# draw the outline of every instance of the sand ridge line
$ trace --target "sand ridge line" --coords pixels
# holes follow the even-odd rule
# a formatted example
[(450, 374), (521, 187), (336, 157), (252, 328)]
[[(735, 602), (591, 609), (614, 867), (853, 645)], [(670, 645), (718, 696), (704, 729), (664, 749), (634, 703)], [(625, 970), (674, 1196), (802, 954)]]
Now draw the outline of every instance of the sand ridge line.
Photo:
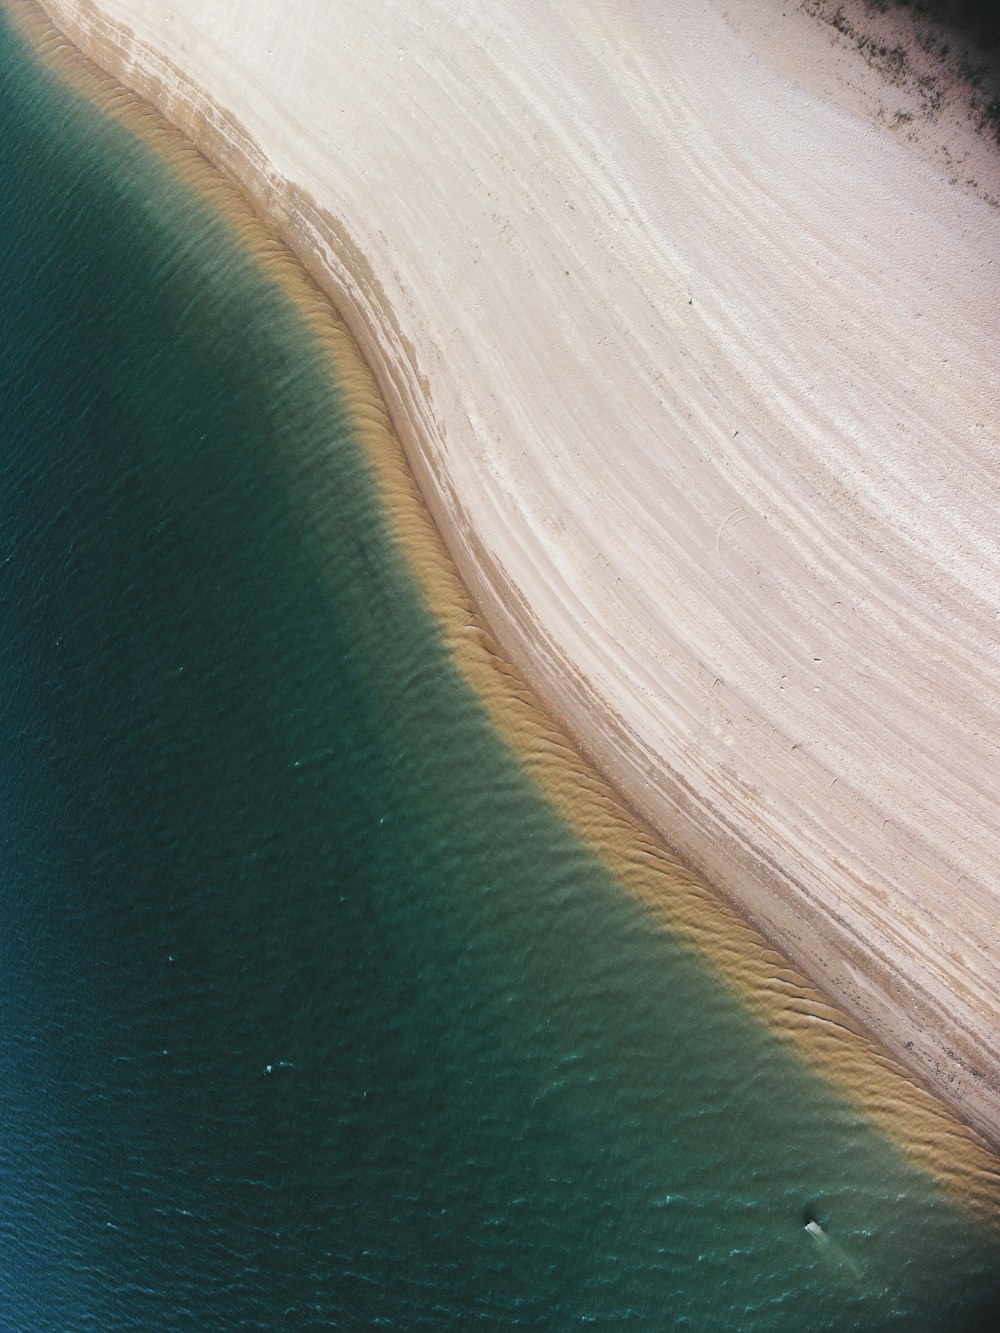
[[(369, 370), (354, 340), (327, 300), (244, 199), (177, 131), (169, 129), (148, 107), (80, 57), (39, 15), (31, 0), (7, 0), (44, 57), (106, 111), (120, 119), (169, 160), (189, 186), (206, 196), (227, 217), (239, 242), (288, 294), (330, 357), (332, 372), (345, 390), (378, 481), (393, 528), (464, 677), (481, 697), (494, 723), (557, 810), (572, 824), (624, 885), (655, 908), (712, 966), (756, 1016), (877, 1124), (918, 1163), (938, 1176), (949, 1191), (989, 1217), (995, 1217), (1000, 1188), (996, 1159), (797, 971), (697, 877), (684, 869), (649, 828), (621, 804), (604, 780), (580, 759), (569, 740), (540, 709), (490, 636), (458, 576), (418, 489)], [(224, 116), (203, 102), (196, 112), (189, 92), (183, 117), (210, 154)], [(97, 41), (115, 43), (107, 31)], [(243, 138), (237, 129), (227, 144)]]

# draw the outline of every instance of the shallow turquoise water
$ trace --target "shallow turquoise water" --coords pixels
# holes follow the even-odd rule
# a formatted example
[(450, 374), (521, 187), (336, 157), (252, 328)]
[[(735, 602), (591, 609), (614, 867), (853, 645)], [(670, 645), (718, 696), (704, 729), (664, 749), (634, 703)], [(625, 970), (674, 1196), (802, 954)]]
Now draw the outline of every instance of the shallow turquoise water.
[[(225, 228), (143, 149), (28, 60), (14, 35), (0, 26), (0, 1328), (20, 1330), (602, 1327), (780, 1330), (991, 1328), (999, 1265), (969, 1219), (761, 1031), (683, 948), (626, 897), (542, 803), (457, 677), (386, 530), (348, 418), (289, 308), (229, 244)], [(831, 1239), (818, 1245), (802, 1228), (814, 1212)]]

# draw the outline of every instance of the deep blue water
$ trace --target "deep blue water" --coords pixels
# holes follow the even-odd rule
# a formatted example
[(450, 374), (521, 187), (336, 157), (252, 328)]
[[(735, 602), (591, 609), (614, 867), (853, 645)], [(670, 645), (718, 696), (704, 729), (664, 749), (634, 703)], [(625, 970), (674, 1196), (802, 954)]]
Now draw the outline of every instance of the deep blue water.
[[(236, 247), (221, 221), (138, 142), (37, 65), (0, 20), (0, 1328), (9, 1330), (423, 1328), (483, 1327), (792, 1330), (993, 1328), (999, 1259), (966, 1215), (752, 1021), (711, 975), (616, 885), (541, 800), (456, 674), (386, 526), (349, 417), (293, 308)], [(802, 1229), (811, 1209), (831, 1237), (820, 1245)]]

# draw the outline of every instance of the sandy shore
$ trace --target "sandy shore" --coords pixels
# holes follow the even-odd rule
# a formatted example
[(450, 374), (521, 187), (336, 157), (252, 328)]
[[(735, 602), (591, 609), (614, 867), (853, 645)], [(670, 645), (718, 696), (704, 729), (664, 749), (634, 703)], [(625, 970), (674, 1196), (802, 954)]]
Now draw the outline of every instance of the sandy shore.
[[(767, 39), (746, 6), (684, 5), (668, 20), (622, 6), (384, 4), (376, 32), (361, 1), (199, 4), (194, 0), (46, 0), (45, 9), (83, 48), (152, 100), (245, 184), (334, 296), (375, 371), (420, 482), (460, 569), (508, 653), (597, 764), (643, 815), (803, 967), (989, 1137), (1000, 1143), (1000, 972), (997, 939), (1000, 558), (997, 335), (1000, 211), (990, 204), (989, 156), (968, 186), (929, 161), (938, 147), (911, 144), (822, 85), (815, 26), (768, 64)], [(953, 160), (961, 131), (944, 126)]]

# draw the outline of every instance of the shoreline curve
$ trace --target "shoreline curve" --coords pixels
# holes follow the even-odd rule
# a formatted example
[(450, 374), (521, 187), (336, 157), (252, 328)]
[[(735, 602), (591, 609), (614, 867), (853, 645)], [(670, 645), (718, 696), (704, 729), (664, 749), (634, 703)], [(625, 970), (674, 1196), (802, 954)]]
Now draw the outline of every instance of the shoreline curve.
[[(521, 742), (514, 747), (524, 754), (527, 749), (560, 751), (559, 761), (572, 768), (574, 776), (562, 794), (553, 795), (557, 806), (562, 801), (575, 812), (575, 824), (581, 825), (581, 805), (592, 803), (583, 823), (605, 821), (608, 827), (590, 828), (590, 840), (602, 848), (606, 859), (620, 858), (615, 870), (635, 891), (646, 892), (663, 908), (662, 885), (655, 886), (656, 877), (667, 872), (678, 882), (686, 880), (688, 898), (697, 899), (697, 904), (687, 901), (666, 906), (667, 915), (683, 929), (685, 912), (702, 913), (705, 921), (712, 921), (707, 934), (714, 934), (714, 961), (726, 977), (725, 955), (731, 955), (729, 980), (754, 1007), (774, 1025), (775, 1012), (780, 1012), (787, 1027), (788, 1014), (800, 1006), (803, 1030), (792, 1037), (798, 1046), (811, 1044), (820, 1051), (828, 1037), (835, 1045), (846, 1040), (851, 1053), (845, 1063), (845, 1047), (821, 1054), (816, 1063), (825, 1065), (828, 1078), (834, 1065), (842, 1066), (832, 1077), (839, 1085), (850, 1087), (854, 1081), (854, 1093), (878, 1119), (883, 1114), (887, 1125), (895, 1121), (897, 1136), (902, 1121), (929, 1116), (915, 1136), (904, 1132), (902, 1138), (924, 1139), (924, 1148), (917, 1147), (916, 1152), (932, 1159), (941, 1147), (941, 1134), (949, 1141), (948, 1150), (962, 1155), (966, 1150), (977, 1160), (975, 1170), (981, 1186), (984, 1171), (992, 1178), (996, 1165), (967, 1139), (942, 1120), (936, 1120), (937, 1109), (919, 1089), (912, 1088), (891, 1062), (872, 1050), (861, 1032), (850, 1033), (850, 1024), (842, 1026), (835, 1011), (759, 940), (754, 931), (736, 920), (699, 882), (696, 876), (688, 876), (667, 857), (648, 833), (616, 805), (602, 782), (566, 753), (558, 733), (538, 715), (502, 666), (495, 663), (487, 669), (497, 678), (490, 687), (505, 697), (501, 702), (487, 700), (487, 707), (510, 711), (511, 699), (520, 700), (521, 721), (511, 724), (509, 716), (502, 728), (508, 736), (523, 726)], [(325, 275), (327, 291), (331, 285), (331, 276), (322, 259), (328, 263), (331, 255), (318, 249), (310, 230), (324, 221), (321, 211), (300, 190), (283, 189), (262, 155), (253, 150), (253, 142), (235, 121), (226, 121), (207, 99), (192, 102), (193, 85), (189, 85), (186, 102), (182, 97), (167, 115), (245, 187), (271, 221), (277, 223), (296, 250), (309, 249), (314, 275), (318, 266)], [(416, 555), (417, 571), (434, 607), (442, 614), (441, 597), (451, 601), (449, 636), (459, 658), (467, 648), (471, 660), (462, 664), (467, 676), (483, 672), (483, 662), (473, 665), (471, 658), (492, 656), (488, 638), (476, 624), (476, 615), (467, 601), (460, 615), (465, 617), (465, 629), (455, 623), (455, 607), (462, 596), (451, 574), (444, 575), (433, 566), (439, 555), (420, 554), (422, 543), (433, 540), (418, 496), (403, 496), (407, 484), (398, 478), (387, 481), (383, 475), (383, 483), (398, 489), (396, 501), (412, 507), (411, 520), (424, 534), (407, 541), (408, 554)], [(345, 309), (355, 313), (367, 301), (375, 303), (385, 299), (360, 256), (352, 252), (350, 239), (333, 225), (326, 231), (327, 245), (339, 246), (338, 262), (342, 281), (357, 282), (357, 290)], [(397, 328), (396, 334), (404, 366), (420, 379), (417, 358)], [(393, 384), (397, 424), (405, 418), (405, 399), (406, 373), (400, 375), (401, 384)], [(706, 946), (705, 923), (691, 927), (692, 937), (703, 931), (702, 939), (695, 941), (704, 953), (713, 954), (713, 945)], [(735, 958), (744, 943), (760, 955), (751, 965)], [(119, 34), (117, 47), (103, 48), (103, 63), (109, 64), (109, 50), (128, 51), (128, 42)], [(378, 428), (380, 411), (375, 400), (363, 409)], [(121, 71), (111, 69), (117, 78), (131, 70), (131, 76), (123, 82), (138, 81), (138, 72), (126, 63)], [(108, 41), (107, 32), (100, 38), (93, 33), (80, 43)], [(130, 55), (119, 60), (135, 60), (140, 48), (132, 44)], [(137, 87), (139, 93), (149, 98), (155, 87)], [(878, 1088), (879, 1070), (883, 1072), (888, 1084)], [(967, 1105), (963, 1107), (967, 1119), (975, 1120)], [(416, 468), (423, 488), (427, 481)], [(608, 855), (620, 835), (617, 850)], [(432, 504), (439, 525), (443, 520)], [(447, 583), (434, 593), (434, 584)], [(534, 685), (530, 669), (524, 673)], [(848, 1036), (833, 1036), (833, 1029)], [(421, 558), (428, 567), (419, 569)], [(829, 1024), (830, 1033), (821, 1032)], [(446, 523), (443, 530), (453, 533)], [(907, 1104), (901, 1113), (900, 1102)], [(349, 267), (353, 258), (356, 268)]]

